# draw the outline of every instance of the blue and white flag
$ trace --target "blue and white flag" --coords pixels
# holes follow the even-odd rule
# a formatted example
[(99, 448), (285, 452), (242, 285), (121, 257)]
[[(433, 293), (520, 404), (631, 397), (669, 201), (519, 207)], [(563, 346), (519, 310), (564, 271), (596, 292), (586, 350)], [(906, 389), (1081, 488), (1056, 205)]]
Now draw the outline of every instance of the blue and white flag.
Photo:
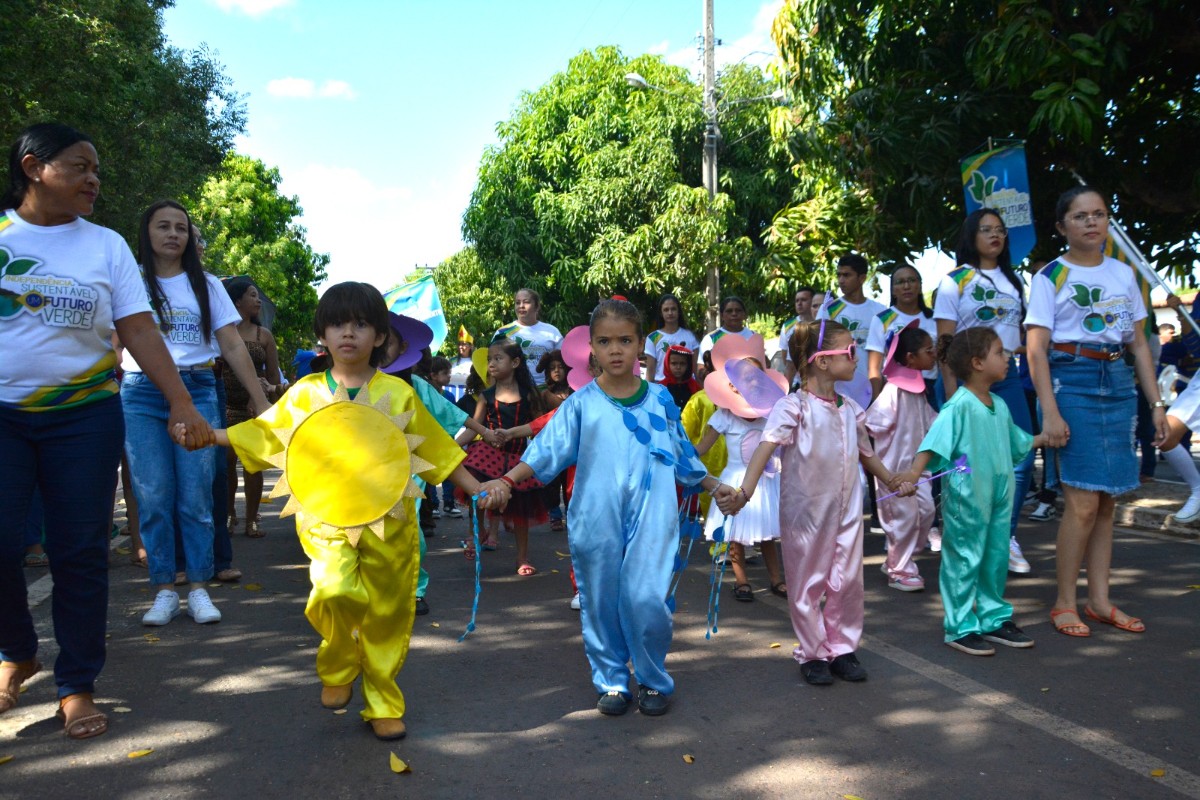
[(1036, 242), (1036, 235), (1033, 224), (1030, 193), (1024, 144), (1016, 143), (969, 156), (961, 161), (961, 173), (968, 215), (981, 207), (993, 208), (999, 212), (1007, 228), (1012, 262), (1017, 265), (1027, 257)]
[(440, 298), (432, 275), (426, 275), (415, 281), (398, 286), (384, 293), (384, 298), (390, 311), (424, 322), (433, 331), (432, 351), (436, 353), (447, 337), (448, 329)]

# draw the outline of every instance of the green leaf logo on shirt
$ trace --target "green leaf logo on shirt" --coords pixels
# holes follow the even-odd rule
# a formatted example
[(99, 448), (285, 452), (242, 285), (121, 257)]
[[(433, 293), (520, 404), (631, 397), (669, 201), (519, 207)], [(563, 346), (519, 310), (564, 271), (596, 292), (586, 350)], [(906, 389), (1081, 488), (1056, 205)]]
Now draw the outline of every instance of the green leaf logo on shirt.
[(982, 304), (975, 312), (977, 319), (981, 321), (990, 321), (994, 319), (998, 316), (998, 309), (987, 304), (987, 301), (994, 300), (997, 296), (997, 291), (992, 289), (983, 289), (985, 288), (977, 283), (971, 294), (972, 299)]
[[(39, 260), (25, 257), (14, 257), (6, 248), (0, 247), (0, 282), (6, 277), (14, 278), (26, 274), (43, 262)], [(25, 305), (21, 295), (0, 286), (0, 319), (15, 316)]]
[(1091, 312), (1082, 319), (1082, 327), (1089, 333), (1100, 333), (1109, 325), (1116, 321), (1112, 314), (1103, 315), (1095, 311), (1094, 304), (1102, 299), (1103, 293), (1101, 287), (1092, 287), (1082, 284), (1071, 284), (1073, 294), (1071, 298), (1072, 302), (1082, 309), (1087, 309)]

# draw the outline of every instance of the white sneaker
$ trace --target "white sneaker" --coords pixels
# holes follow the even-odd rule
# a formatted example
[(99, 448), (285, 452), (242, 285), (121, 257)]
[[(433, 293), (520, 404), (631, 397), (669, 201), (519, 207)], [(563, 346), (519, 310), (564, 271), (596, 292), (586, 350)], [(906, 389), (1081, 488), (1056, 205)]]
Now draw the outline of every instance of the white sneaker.
[(577, 591), (570, 602), (570, 608), (573, 610), (581, 610), (581, 604), (580, 595)]
[(456, 504), (446, 508), (445, 513), (449, 516), (453, 518), (462, 518), (463, 512), (461, 508)]
[(174, 590), (165, 589), (159, 591), (151, 608), (143, 615), (142, 624), (148, 626), (164, 626), (181, 613), (179, 596)]
[(1038, 490), (1030, 488), (1022, 501), (1022, 506), (1029, 505), (1037, 501), (1038, 494)]
[(1191, 522), (1200, 517), (1200, 490), (1193, 492), (1185, 504), (1175, 515), (1175, 521), (1183, 523)]
[(1010, 550), (1008, 570), (1011, 572), (1023, 574), (1031, 572), (1031, 567), (1028, 561), (1024, 558), (1020, 546), (1015, 537), (1010, 537)]
[(188, 592), (188, 613), (197, 623), (204, 624), (220, 622), (222, 618), (220, 611), (214, 606), (205, 588), (199, 588)]
[(903, 592), (919, 592), (924, 590), (924, 580), (919, 576), (900, 576), (902, 577), (891, 578), (888, 584), (889, 588), (896, 589)]
[(941, 552), (942, 548), (942, 535), (940, 529), (936, 527), (932, 527), (929, 532), (928, 537), (928, 542), (930, 550), (935, 553)]
[(1057, 512), (1053, 503), (1039, 502), (1036, 508), (1028, 514), (1028, 519), (1032, 521), (1048, 521), (1054, 519)]
[(431, 517), (436, 519), (440, 518), (441, 514), (439, 509), (435, 503), (431, 511)]

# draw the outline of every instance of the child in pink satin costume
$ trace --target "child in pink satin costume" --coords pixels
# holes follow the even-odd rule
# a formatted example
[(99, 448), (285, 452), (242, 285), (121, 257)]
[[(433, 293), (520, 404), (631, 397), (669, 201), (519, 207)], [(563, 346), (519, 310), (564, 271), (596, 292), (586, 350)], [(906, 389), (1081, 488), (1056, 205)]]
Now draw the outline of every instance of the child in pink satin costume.
[(893, 489), (913, 494), (913, 486), (901, 483), (874, 454), (863, 425), (864, 411), (854, 400), (837, 395), (833, 384), (854, 378), (857, 348), (848, 330), (836, 322), (823, 321), (799, 325), (790, 342), (792, 362), (798, 366), (803, 388), (778, 400), (770, 414), (760, 443), (749, 462), (741, 489), (727, 506), (734, 513), (744, 507), (776, 446), (780, 447), (782, 462), (780, 489), (780, 529), (791, 619), (798, 644), (794, 652), (804, 680), (813, 685), (831, 685), (835, 676), (848, 681), (865, 681), (867, 674), (855, 655), (863, 631), (864, 599), (862, 578), (863, 506), (858, 463)]
[[(936, 416), (925, 396), (925, 383), (920, 370), (930, 369), (937, 363), (932, 338), (914, 321), (892, 335), (888, 345), (883, 374), (887, 382), (866, 413), (864, 425), (873, 438), (875, 451), (885, 466), (894, 471), (905, 471)], [(896, 496), (878, 501), (877, 513), (889, 545), (885, 567), (891, 588), (906, 592), (923, 591), (924, 583), (913, 557), (926, 543), (935, 518), (935, 508), (930, 483), (917, 486), (917, 493), (910, 497)], [(890, 491), (876, 478), (877, 496), (883, 499)]]

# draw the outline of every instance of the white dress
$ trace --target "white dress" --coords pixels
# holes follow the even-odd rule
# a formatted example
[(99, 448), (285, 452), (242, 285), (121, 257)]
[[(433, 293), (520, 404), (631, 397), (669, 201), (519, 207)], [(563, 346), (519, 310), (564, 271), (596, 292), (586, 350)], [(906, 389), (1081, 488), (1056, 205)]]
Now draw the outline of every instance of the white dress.
[[(714, 533), (724, 520), (725, 532), (724, 541), (750, 545), (779, 539), (779, 457), (777, 453), (772, 455), (749, 502), (736, 516), (725, 518), (713, 503), (706, 521), (705, 538), (711, 541)], [(707, 424), (724, 436), (728, 455), (727, 463), (719, 477), (720, 481), (735, 488), (741, 486), (748, 462), (761, 441), (761, 436), (766, 424), (766, 419), (745, 420), (724, 409), (717, 409)]]

